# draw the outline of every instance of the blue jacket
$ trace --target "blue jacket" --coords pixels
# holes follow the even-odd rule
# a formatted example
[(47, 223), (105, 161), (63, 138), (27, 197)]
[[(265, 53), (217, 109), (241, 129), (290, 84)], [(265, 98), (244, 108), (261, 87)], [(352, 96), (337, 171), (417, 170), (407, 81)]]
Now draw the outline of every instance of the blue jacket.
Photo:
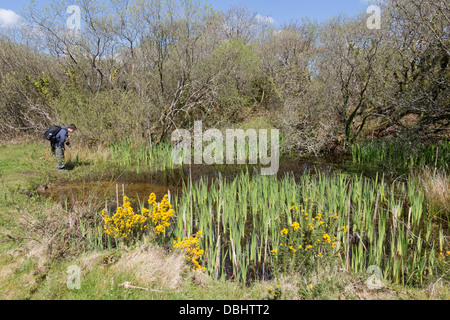
[(68, 133), (68, 129), (66, 126), (62, 126), (60, 131), (59, 131), (55, 137), (54, 141), (53, 146), (61, 148), (64, 148), (64, 144)]

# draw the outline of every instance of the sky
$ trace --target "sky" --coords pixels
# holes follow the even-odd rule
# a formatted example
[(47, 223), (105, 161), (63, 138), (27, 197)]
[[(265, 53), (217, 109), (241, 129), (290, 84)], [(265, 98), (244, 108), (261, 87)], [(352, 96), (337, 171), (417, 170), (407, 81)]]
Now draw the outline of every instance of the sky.
[[(257, 12), (260, 17), (267, 19), (276, 26), (292, 20), (308, 17), (312, 20), (322, 21), (339, 14), (346, 14), (351, 16), (367, 9), (369, 5), (366, 0), (209, 0), (214, 9), (225, 10), (233, 6), (245, 6), (252, 11)], [(31, 0), (0, 0), (0, 27), (7, 27), (16, 24), (20, 18), (19, 14), (22, 7), (27, 4)], [(39, 4), (45, 4), (47, 0), (35, 0)]]
[(268, 17), (272, 18), (274, 23), (278, 25), (291, 20), (300, 19), (304, 17), (308, 17), (312, 20), (322, 21), (339, 14), (346, 14), (351, 16), (366, 10), (369, 6), (366, 0), (212, 0), (213, 7), (217, 9), (225, 10), (231, 6), (246, 6), (251, 10), (256, 12), (263, 17)]

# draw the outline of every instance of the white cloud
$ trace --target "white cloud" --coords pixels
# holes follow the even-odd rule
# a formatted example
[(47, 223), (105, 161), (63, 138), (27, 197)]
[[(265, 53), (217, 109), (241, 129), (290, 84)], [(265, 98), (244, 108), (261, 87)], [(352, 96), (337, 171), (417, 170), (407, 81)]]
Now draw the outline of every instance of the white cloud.
[(18, 24), (21, 19), (21, 17), (17, 14), (14, 11), (0, 8), (0, 27), (6, 28), (13, 27)]
[(256, 15), (256, 20), (260, 21), (259, 22), (271, 24), (275, 24), (275, 20), (272, 17), (268, 16), (263, 16), (259, 14)]

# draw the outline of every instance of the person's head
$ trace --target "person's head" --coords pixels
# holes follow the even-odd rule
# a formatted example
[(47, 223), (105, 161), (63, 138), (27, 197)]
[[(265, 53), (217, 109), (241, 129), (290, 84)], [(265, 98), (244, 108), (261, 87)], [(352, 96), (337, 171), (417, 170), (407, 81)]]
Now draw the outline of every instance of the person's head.
[(76, 124), (70, 124), (68, 127), (68, 132), (72, 133), (73, 132), (78, 129), (77, 128), (75, 125)]

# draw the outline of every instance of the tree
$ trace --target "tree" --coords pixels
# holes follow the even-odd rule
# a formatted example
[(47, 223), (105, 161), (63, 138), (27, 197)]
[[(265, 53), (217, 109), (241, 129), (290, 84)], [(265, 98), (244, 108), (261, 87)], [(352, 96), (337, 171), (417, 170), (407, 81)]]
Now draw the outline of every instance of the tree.
[(400, 0), (387, 2), (384, 9), (386, 17), (386, 39), (383, 50), (389, 54), (384, 55), (385, 72), (381, 78), (385, 89), (378, 92), (382, 97), (383, 105), (379, 106), (380, 112), (394, 125), (402, 131), (408, 131), (420, 138), (432, 137), (448, 130), (450, 119), (450, 106), (449, 87), (450, 81), (449, 64), (450, 58), (448, 48), (449, 43), (448, 34), (449, 6), (447, 1), (417, 0), (409, 1)]

